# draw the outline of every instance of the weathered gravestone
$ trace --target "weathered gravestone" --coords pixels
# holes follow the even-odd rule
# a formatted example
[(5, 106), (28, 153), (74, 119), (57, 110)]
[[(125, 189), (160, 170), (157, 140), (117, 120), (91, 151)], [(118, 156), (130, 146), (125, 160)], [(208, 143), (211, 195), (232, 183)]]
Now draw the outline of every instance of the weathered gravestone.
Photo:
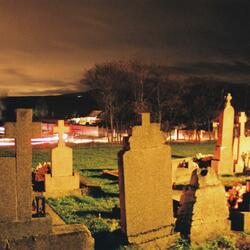
[(246, 133), (245, 125), (247, 121), (247, 118), (245, 112), (240, 112), (239, 120), (240, 130), (239, 136), (234, 138), (234, 153), (236, 162), (235, 167), (235, 172), (238, 173), (243, 173), (244, 171), (244, 169), (248, 168), (250, 165), (249, 159), (250, 151), (250, 137), (247, 137), (245, 131)]
[(89, 231), (84, 226), (78, 225), (65, 225), (52, 227), (51, 218), (47, 216), (40, 218), (32, 218), (32, 193), (31, 174), (32, 156), (31, 137), (40, 133), (41, 129), (41, 123), (32, 123), (32, 110), (26, 109), (18, 109), (16, 113), (16, 123), (6, 123), (6, 135), (15, 138), (16, 154), (15, 158), (7, 157), (0, 158), (0, 194), (0, 250), (12, 249), (25, 250), (29, 249), (38, 250), (60, 250), (65, 249), (69, 250), (78, 249), (93, 249), (93, 240)]
[(64, 121), (59, 119), (58, 123), (58, 127), (53, 130), (58, 133), (59, 140), (57, 148), (52, 149), (52, 169), (51, 174), (47, 174), (45, 177), (45, 197), (57, 197), (69, 193), (80, 192), (80, 181), (79, 174), (73, 170), (73, 160), (72, 149), (66, 146), (64, 142), (63, 137), (64, 132), (68, 132), (68, 128), (64, 126)]
[(121, 222), (122, 230), (126, 235), (130, 243), (142, 245), (146, 249), (165, 249), (168, 244), (175, 237), (171, 236), (174, 222), (173, 216), (172, 195), (171, 160), (171, 153), (170, 146), (166, 145), (163, 134), (161, 133), (159, 124), (150, 124), (150, 113), (142, 113), (142, 125), (133, 127), (132, 131), (132, 135), (129, 139), (129, 150), (124, 152), (121, 151), (119, 157), (119, 186), (120, 192)]
[(218, 139), (215, 150), (214, 158), (212, 162), (212, 168), (220, 175), (224, 175), (228, 174), (232, 176), (234, 168), (233, 153), (233, 140), (234, 118), (234, 109), (231, 105), (231, 98), (232, 100), (231, 94), (228, 94), (226, 98), (226, 104), (223, 112), (220, 114), (219, 119), (219, 130)]
[(224, 187), (214, 171), (210, 167), (207, 169), (198, 169), (193, 172), (190, 183), (190, 186), (184, 190), (180, 201), (180, 207), (178, 211), (176, 226), (178, 231), (180, 231), (183, 237), (190, 239), (192, 244), (196, 245), (205, 241), (208, 240), (214, 239), (219, 236), (224, 235), (230, 231), (229, 222), (229, 211), (227, 206), (226, 195)]
[(0, 181), (0, 191), (1, 195), (0, 210), (0, 218), (1, 226), (16, 223), (17, 231), (20, 224), (23, 228), (23, 222), (30, 224), (32, 215), (31, 207), (32, 201), (31, 178), (32, 151), (31, 142), (31, 136), (38, 135), (41, 133), (41, 123), (32, 123), (32, 110), (18, 109), (16, 115), (16, 123), (6, 123), (5, 128), (7, 137), (14, 137), (16, 145), (16, 158), (0, 158), (0, 166), (1, 170)]

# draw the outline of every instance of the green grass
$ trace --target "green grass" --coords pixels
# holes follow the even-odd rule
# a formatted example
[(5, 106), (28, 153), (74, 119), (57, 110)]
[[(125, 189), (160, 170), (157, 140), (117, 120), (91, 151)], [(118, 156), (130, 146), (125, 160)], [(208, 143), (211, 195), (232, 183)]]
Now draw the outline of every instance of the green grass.
[[(77, 147), (73, 148), (73, 164), (75, 169), (79, 170), (86, 169), (84, 170), (95, 169), (117, 169), (117, 154), (122, 147), (118, 145), (95, 145), (97, 146), (85, 147)], [(198, 153), (207, 154), (213, 153), (214, 149), (214, 143), (193, 144), (181, 143), (176, 144), (171, 144), (172, 154), (174, 156), (181, 156), (185, 157), (190, 156), (194, 156)], [(33, 148), (33, 158), (32, 165), (33, 167), (40, 162), (47, 161), (51, 161), (51, 149), (43, 149)], [(9, 149), (0, 149), (0, 157), (14, 157), (16, 151)]]
[(113, 196), (117, 196), (118, 198), (119, 192), (118, 183), (118, 179), (116, 180), (105, 178), (102, 175), (102, 171), (98, 170), (80, 170), (80, 174), (85, 177), (92, 180), (94, 183), (98, 183), (101, 187), (101, 188), (105, 193), (106, 195)]
[(1, 149), (0, 152), (0, 157), (15, 157), (15, 150), (11, 149)]
[(206, 143), (197, 144), (191, 143), (173, 143), (171, 144), (172, 156), (177, 156), (190, 157), (194, 156), (199, 153), (204, 154), (213, 154), (214, 152), (215, 145), (213, 142), (209, 143), (210, 142)]
[(201, 245), (198, 247), (193, 247), (188, 244), (186, 240), (180, 239), (174, 244), (170, 247), (168, 248), (171, 250), (226, 250), (224, 249), (231, 250), (236, 250), (236, 241), (235, 239), (231, 239), (227, 237), (223, 236), (221, 236), (214, 240), (205, 242)]
[(85, 224), (94, 235), (103, 231), (110, 231), (116, 230), (119, 226), (119, 220), (113, 218), (112, 212), (112, 208), (119, 205), (119, 201), (117, 197), (102, 197), (96, 198), (86, 195), (84, 196), (67, 196), (59, 199), (55, 199), (49, 198), (48, 202), (60, 215), (66, 223), (70, 224), (75, 223), (81, 223)]
[(111, 146), (113, 145), (106, 145), (104, 146), (96, 146), (88, 147), (74, 148), (73, 153), (73, 162), (75, 169), (81, 170), (82, 169), (116, 169), (117, 167), (117, 153), (121, 150), (121, 146), (117, 145)]
[[(115, 245), (109, 246), (108, 249), (125, 249), (122, 245), (121, 244), (121, 240), (113, 240), (117, 239), (116, 232), (120, 227), (120, 221), (116, 218), (112, 212), (112, 210), (115, 206), (119, 206), (119, 196), (118, 181), (102, 177), (102, 169), (117, 169), (117, 154), (122, 146), (99, 145), (87, 147), (73, 147), (73, 162), (74, 168), (78, 170), (82, 176), (84, 176), (96, 183), (100, 185), (103, 192), (98, 197), (89, 195), (79, 196), (69, 196), (58, 199), (49, 199), (48, 202), (63, 219), (67, 223), (82, 223), (86, 225), (94, 236), (98, 245), (97, 249), (102, 249), (103, 243), (104, 242), (111, 244), (112, 241)], [(181, 144), (171, 144), (172, 156), (179, 156), (185, 157), (190, 156), (194, 156), (199, 153), (206, 154), (212, 154), (215, 146), (213, 143), (193, 144)], [(33, 151), (33, 156), (32, 167), (36, 166), (38, 162), (51, 161), (51, 149), (39, 149), (35, 148)], [(230, 184), (237, 181), (244, 181), (247, 177), (223, 177), (223, 184)], [(15, 152), (12, 150), (0, 150), (0, 156), (14, 156)], [(129, 246), (127, 249), (138, 249), (136, 246)], [(172, 248), (175, 249), (189, 249), (191, 248)], [(217, 249), (216, 248), (209, 248), (199, 248), (202, 249)], [(181, 241), (175, 247), (180, 247)]]
[[(112, 218), (112, 208), (119, 205), (119, 197), (118, 180), (112, 180), (102, 177), (102, 169), (117, 169), (117, 154), (122, 146), (100, 145), (98, 146), (84, 147), (76, 147), (73, 151), (73, 160), (74, 168), (78, 170), (80, 174), (86, 177), (92, 181), (99, 184), (104, 192), (98, 197), (84, 196), (82, 197), (70, 196), (59, 199), (49, 199), (49, 202), (65, 221), (67, 223), (85, 223), (87, 226), (95, 237), (97, 239), (99, 234), (105, 232), (110, 233), (115, 229), (119, 228), (119, 220)], [(172, 154), (180, 156), (193, 156), (198, 153), (208, 154), (213, 152), (214, 144), (207, 144), (172, 144)], [(136, 249), (136, 247), (131, 246), (131, 249)], [(121, 245), (119, 249), (123, 249)]]

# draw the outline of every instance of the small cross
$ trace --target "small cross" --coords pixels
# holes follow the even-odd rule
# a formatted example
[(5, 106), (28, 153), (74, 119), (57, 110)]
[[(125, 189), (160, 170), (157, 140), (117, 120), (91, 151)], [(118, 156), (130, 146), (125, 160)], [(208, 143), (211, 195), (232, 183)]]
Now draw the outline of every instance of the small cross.
[(232, 97), (230, 93), (228, 93), (226, 99), (227, 103), (226, 101), (226, 106), (229, 106), (227, 105), (231, 106), (231, 103)]
[(65, 145), (63, 137), (64, 133), (65, 132), (69, 132), (69, 127), (65, 127), (64, 124), (64, 120), (58, 120), (58, 126), (56, 127), (54, 127), (53, 131), (54, 133), (58, 133), (58, 134), (59, 139), (58, 146), (63, 146)]

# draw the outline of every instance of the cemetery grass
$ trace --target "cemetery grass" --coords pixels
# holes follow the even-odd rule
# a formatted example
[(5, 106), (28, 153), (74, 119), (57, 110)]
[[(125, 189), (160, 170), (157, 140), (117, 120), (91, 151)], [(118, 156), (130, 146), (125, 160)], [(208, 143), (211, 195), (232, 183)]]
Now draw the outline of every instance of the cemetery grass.
[[(78, 146), (73, 148), (73, 160), (74, 168), (79, 171), (81, 175), (89, 179), (95, 183), (101, 186), (102, 192), (94, 195), (74, 196), (68, 196), (58, 199), (49, 199), (48, 202), (65, 222), (69, 224), (76, 223), (84, 224), (89, 228), (95, 239), (97, 245), (96, 249), (123, 249), (122, 244), (123, 240), (119, 232), (120, 226), (120, 221), (117, 214), (114, 213), (114, 207), (119, 206), (119, 198), (118, 179), (108, 179), (102, 175), (102, 170), (107, 169), (117, 169), (117, 153), (122, 149), (120, 145), (89, 145), (87, 146)], [(214, 150), (214, 143), (195, 144), (179, 143), (171, 145), (173, 158), (186, 157), (192, 157), (199, 153), (206, 154), (212, 154)], [(33, 148), (33, 159), (32, 166), (35, 167), (39, 162), (50, 161), (51, 157), (51, 149), (41, 148)], [(0, 150), (0, 156), (14, 156), (15, 152), (10, 149), (5, 150)], [(137, 249), (132, 246), (128, 249)], [(104, 246), (103, 244), (109, 244)]]
[[(89, 228), (96, 240), (97, 247), (99, 243), (101, 250), (104, 246), (103, 244), (113, 244), (111, 245), (105, 246), (107, 249), (122, 249), (121, 243), (123, 239), (119, 236), (120, 222), (118, 215), (111, 211), (117, 206), (119, 206), (119, 194), (118, 181), (117, 179), (107, 178), (102, 175), (102, 171), (105, 169), (117, 169), (117, 153), (121, 150), (121, 146), (117, 145), (95, 145), (97, 146), (85, 147), (76, 147), (73, 151), (73, 160), (74, 168), (78, 170), (82, 176), (101, 186), (102, 191), (99, 195), (69, 196), (59, 199), (49, 199), (48, 202), (53, 207), (66, 223), (83, 223)], [(175, 156), (191, 156), (201, 152), (202, 153), (212, 152), (213, 146), (209, 144), (192, 147), (194, 145), (184, 144), (177, 144), (172, 147), (173, 153)], [(34, 150), (34, 155), (39, 155), (39, 150)], [(47, 153), (45, 157), (50, 157)], [(137, 249), (132, 247), (131, 247), (131, 249)]]

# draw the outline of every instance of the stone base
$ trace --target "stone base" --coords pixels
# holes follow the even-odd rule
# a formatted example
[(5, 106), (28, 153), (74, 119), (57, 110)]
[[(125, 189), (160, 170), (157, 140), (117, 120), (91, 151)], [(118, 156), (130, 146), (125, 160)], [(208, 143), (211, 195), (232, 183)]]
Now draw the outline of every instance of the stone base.
[(83, 189), (77, 189), (73, 190), (61, 191), (48, 192), (50, 193), (44, 192), (43, 195), (47, 198), (60, 198), (60, 197), (72, 195), (77, 196), (86, 194), (86, 191)]
[[(202, 225), (200, 225), (200, 222), (196, 221), (196, 223), (194, 222), (191, 229), (191, 236), (190, 238), (192, 246), (199, 246), (199, 244), (203, 244), (205, 241), (209, 240), (213, 240), (221, 236), (222, 235), (228, 235), (230, 232), (230, 224), (228, 220), (226, 218), (224, 221), (220, 220), (221, 221), (211, 221), (210, 223), (206, 222), (206, 225), (205, 223), (202, 231)], [(216, 227), (216, 230), (213, 229)]]
[(140, 249), (142, 248), (144, 250), (163, 250), (167, 249), (172, 245), (180, 238), (180, 234), (179, 233), (175, 233), (175, 234), (170, 235), (160, 238), (155, 239), (147, 242), (145, 243), (139, 244)]
[(164, 226), (158, 229), (154, 229), (150, 231), (141, 233), (136, 235), (129, 235), (127, 236), (129, 244), (130, 243), (140, 245), (148, 243), (155, 240), (165, 238), (168, 236), (172, 235), (173, 230), (173, 225), (166, 225), (168, 226)]
[(32, 235), (37, 234), (35, 235), (44, 234), (48, 234), (52, 232), (52, 224), (51, 219), (48, 215), (47, 217), (36, 218), (32, 218), (30, 221), (24, 222), (14, 222), (0, 223), (0, 240), (5, 239), (13, 239), (25, 237), (29, 237)]
[(46, 175), (45, 182), (45, 190), (44, 195), (46, 198), (50, 197), (54, 197), (54, 198), (63, 196), (68, 195), (74, 195), (81, 194), (80, 185), (80, 180), (79, 175), (80, 174), (76, 173), (74, 175), (70, 176), (63, 176), (57, 177), (49, 175)]
[(52, 232), (48, 234), (38, 235), (34, 235), (32, 236), (13, 239), (8, 239), (8, 238), (0, 240), (0, 250), (12, 249), (19, 250), (28, 250), (26, 249), (33, 250), (94, 250), (94, 241), (89, 231), (85, 226), (81, 225), (59, 225), (52, 228)]

